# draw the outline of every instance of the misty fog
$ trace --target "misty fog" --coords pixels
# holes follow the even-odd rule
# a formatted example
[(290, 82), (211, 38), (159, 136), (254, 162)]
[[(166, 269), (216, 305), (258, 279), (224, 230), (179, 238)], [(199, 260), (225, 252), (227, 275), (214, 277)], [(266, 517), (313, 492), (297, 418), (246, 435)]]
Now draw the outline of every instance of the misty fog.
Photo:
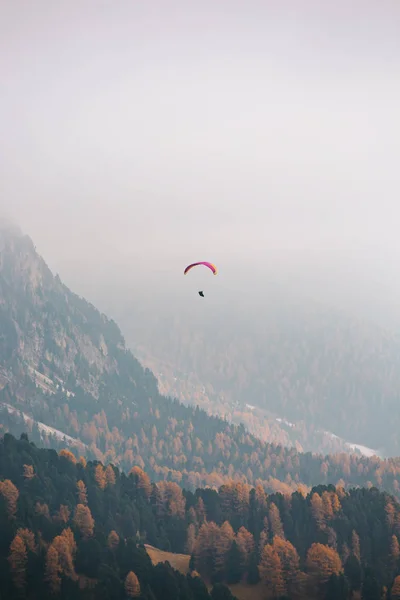
[(278, 285), (372, 318), (386, 325), (400, 328), (399, 239), (400, 198), (400, 3), (388, 0), (324, 3), (308, 0), (230, 2), (130, 1), (115, 3), (20, 1), (0, 5), (0, 71), (2, 75), (0, 157), (0, 213), (16, 220), (33, 239), (48, 263), (72, 288), (103, 307), (117, 300), (128, 305), (132, 296), (172, 303), (176, 297), (197, 299), (197, 280), (182, 277), (185, 265), (195, 260), (211, 260), (219, 266), (219, 279), (202, 275), (211, 302), (231, 298), (233, 288), (252, 296)]

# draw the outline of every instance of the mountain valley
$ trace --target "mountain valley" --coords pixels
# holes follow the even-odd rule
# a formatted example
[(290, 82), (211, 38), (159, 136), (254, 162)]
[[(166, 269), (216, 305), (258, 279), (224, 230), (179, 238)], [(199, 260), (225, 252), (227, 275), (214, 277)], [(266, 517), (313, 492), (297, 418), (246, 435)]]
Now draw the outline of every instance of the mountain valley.
[(371, 484), (398, 494), (397, 474), (400, 467), (396, 458), (384, 463), (377, 458), (334, 453), (334, 439), (331, 455), (303, 453), (294, 447), (287, 448), (265, 435), (263, 440), (247, 431), (238, 415), (237, 425), (207, 413), (197, 406), (185, 406), (177, 400), (161, 395), (157, 379), (149, 369), (143, 367), (127, 348), (118, 326), (82, 298), (73, 293), (50, 271), (45, 262), (37, 253), (30, 238), (7, 229), (2, 231), (0, 253), (1, 388), (0, 393), (2, 429), (18, 435), (26, 431), (34, 442), (60, 449), (67, 444), (72, 450), (89, 458), (112, 462), (127, 471), (135, 465), (145, 469), (154, 480), (169, 478), (190, 490), (205, 484), (215, 488), (234, 478), (252, 485), (259, 483), (268, 491), (292, 491), (303, 485), (307, 489), (319, 483), (340, 483), (346, 486)]

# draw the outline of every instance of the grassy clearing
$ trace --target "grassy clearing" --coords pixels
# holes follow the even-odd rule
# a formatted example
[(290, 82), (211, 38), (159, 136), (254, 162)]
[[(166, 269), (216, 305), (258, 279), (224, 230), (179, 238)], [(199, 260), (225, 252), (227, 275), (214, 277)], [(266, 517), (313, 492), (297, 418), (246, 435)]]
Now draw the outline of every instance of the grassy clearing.
[(238, 600), (265, 600), (265, 591), (264, 587), (260, 584), (255, 585), (251, 585), (243, 583), (237, 584), (228, 586), (234, 596), (236, 596)]
[[(189, 566), (190, 556), (183, 554), (177, 554), (160, 550), (152, 546), (145, 544), (146, 550), (151, 560), (154, 565), (167, 561), (171, 564), (171, 566), (180, 572), (185, 575), (189, 572)], [(263, 588), (260, 584), (251, 586), (247, 584), (242, 583), (228, 586), (235, 597), (236, 596), (239, 600), (264, 600), (265, 596)], [(207, 588), (211, 589), (212, 586), (207, 584)]]
[(145, 544), (146, 550), (154, 566), (155, 565), (167, 561), (170, 563), (172, 567), (180, 572), (185, 575), (189, 572), (189, 566), (190, 556), (183, 554), (177, 554), (160, 550), (152, 546)]

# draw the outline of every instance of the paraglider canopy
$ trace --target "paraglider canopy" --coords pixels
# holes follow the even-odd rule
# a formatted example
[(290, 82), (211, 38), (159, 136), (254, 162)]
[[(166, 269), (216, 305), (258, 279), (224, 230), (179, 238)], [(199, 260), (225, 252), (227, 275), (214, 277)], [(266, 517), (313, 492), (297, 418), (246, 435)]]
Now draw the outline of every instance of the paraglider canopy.
[(192, 263), (185, 268), (184, 272), (185, 276), (190, 270), (196, 266), (198, 266), (203, 265), (207, 267), (212, 271), (215, 276), (218, 272), (216, 267), (213, 263), (205, 261), (201, 261), (201, 262)]

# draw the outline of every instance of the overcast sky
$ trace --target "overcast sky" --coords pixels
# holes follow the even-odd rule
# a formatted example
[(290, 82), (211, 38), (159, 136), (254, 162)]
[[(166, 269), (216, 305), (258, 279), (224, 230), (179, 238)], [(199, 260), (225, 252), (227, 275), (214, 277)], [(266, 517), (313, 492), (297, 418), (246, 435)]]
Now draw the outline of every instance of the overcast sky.
[(83, 272), (100, 264), (127, 264), (136, 258), (142, 266), (179, 269), (192, 260), (211, 260), (229, 268), (233, 261), (250, 259), (257, 265), (296, 265), (306, 259), (309, 266), (335, 263), (341, 271), (355, 269), (372, 277), (398, 277), (400, 256), (400, 0), (245, 0), (121, 0), (114, 2), (79, 0), (3, 0), (0, 4), (0, 211), (16, 218), (54, 268)]

